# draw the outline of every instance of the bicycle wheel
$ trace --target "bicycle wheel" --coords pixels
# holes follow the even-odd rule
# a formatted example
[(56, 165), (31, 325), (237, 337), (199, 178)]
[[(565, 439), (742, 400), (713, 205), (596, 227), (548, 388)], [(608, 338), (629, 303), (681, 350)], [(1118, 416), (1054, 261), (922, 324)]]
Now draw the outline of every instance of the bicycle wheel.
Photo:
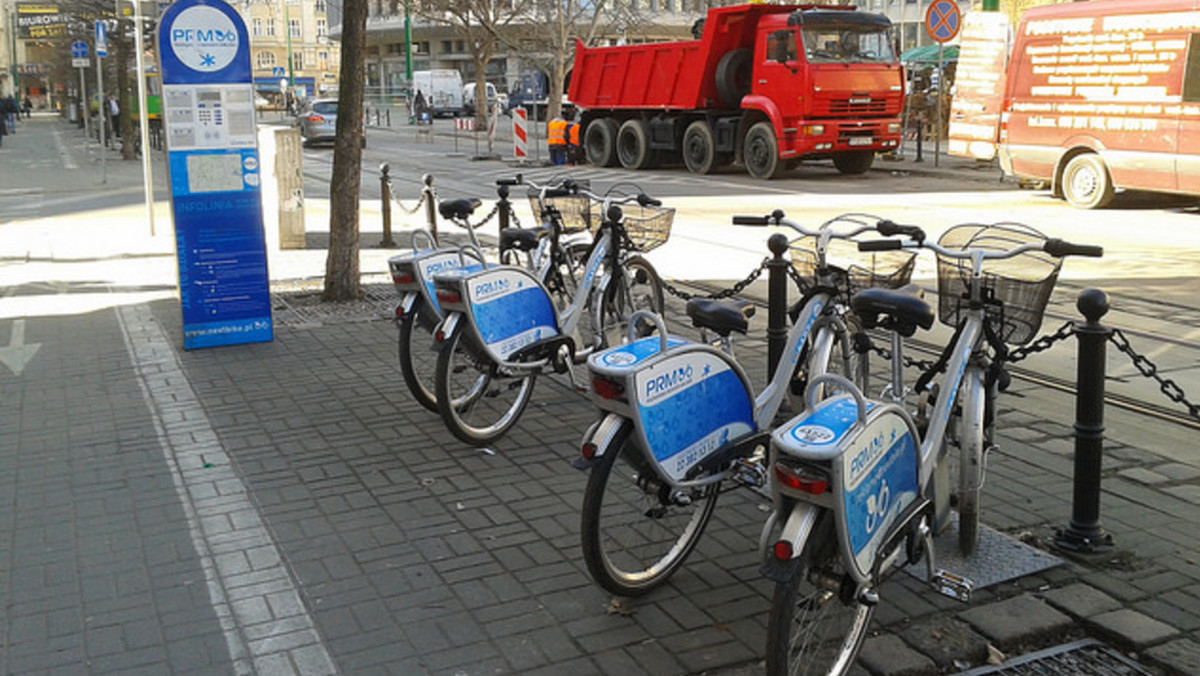
[(632, 423), (626, 422), (590, 472), (584, 496), (581, 520), (581, 536), (584, 559), (594, 580), (610, 593), (626, 596), (637, 596), (647, 593), (663, 583), (681, 566), (696, 545), (711, 517), (719, 494), (719, 485), (715, 483), (699, 489), (675, 490), (661, 480), (647, 464), (642, 451), (631, 439)]
[(489, 444), (500, 438), (516, 423), (528, 402), (536, 379), (536, 372), (514, 373), (509, 369), (500, 366), (471, 347), (462, 327), (458, 327), (447, 340), (438, 355), (436, 371), (436, 396), (438, 410), (448, 429), (462, 442), (478, 446)]
[(607, 283), (597, 290), (599, 301), (593, 296), (593, 319), (600, 328), (601, 347), (608, 347), (621, 344), (628, 339), (628, 320), (637, 310), (649, 310), (661, 315), (664, 308), (663, 284), (655, 269), (647, 260), (639, 256), (631, 256), (624, 260), (620, 274), (610, 274)]
[(980, 495), (983, 475), (985, 442), (991, 444), (992, 428), (985, 419), (986, 398), (982, 372), (969, 369), (962, 383), (961, 415), (957, 416), (957, 433), (959, 449), (958, 462), (959, 485), (954, 499), (958, 515), (958, 542), (960, 554), (967, 557), (973, 553), (977, 545), (980, 514)]
[[(805, 344), (788, 388), (789, 405), (793, 413), (801, 412), (805, 406), (804, 395), (809, 381), (817, 376), (827, 373), (842, 375), (856, 384), (863, 393), (869, 395), (869, 354), (855, 350), (854, 338), (861, 330), (858, 318), (852, 314), (847, 314), (843, 319), (845, 330), (833, 323), (827, 323), (820, 326)], [(816, 399), (821, 400), (835, 393), (831, 386), (826, 386)]]
[(398, 342), (398, 356), (403, 378), (413, 396), (420, 405), (433, 412), (437, 412), (436, 376), (437, 356), (430, 348), (434, 341), (428, 322), (418, 315), (424, 311), (419, 300), (400, 320)]
[(840, 675), (846, 673), (856, 657), (866, 635), (875, 606), (854, 599), (854, 587), (841, 564), (832, 513), (827, 511), (820, 516), (805, 544), (789, 581), (776, 583), (768, 623), (766, 657), (767, 675), (774, 676)]

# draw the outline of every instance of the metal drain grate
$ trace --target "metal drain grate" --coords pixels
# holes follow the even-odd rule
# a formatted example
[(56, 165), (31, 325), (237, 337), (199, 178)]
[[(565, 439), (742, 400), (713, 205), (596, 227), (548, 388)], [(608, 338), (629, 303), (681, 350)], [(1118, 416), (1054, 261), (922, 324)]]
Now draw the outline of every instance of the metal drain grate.
[(320, 301), (321, 287), (315, 283), (306, 285), (297, 285), (287, 288), (276, 288), (272, 294), (273, 319), (276, 325), (297, 328), (311, 328), (325, 325), (350, 322), (381, 321), (393, 318), (399, 298), (392, 284), (363, 284), (364, 298), (358, 301), (332, 303)]
[(1108, 646), (1092, 638), (1050, 648), (1015, 658), (1001, 665), (980, 667), (960, 673), (960, 676), (1154, 676), (1140, 665)]

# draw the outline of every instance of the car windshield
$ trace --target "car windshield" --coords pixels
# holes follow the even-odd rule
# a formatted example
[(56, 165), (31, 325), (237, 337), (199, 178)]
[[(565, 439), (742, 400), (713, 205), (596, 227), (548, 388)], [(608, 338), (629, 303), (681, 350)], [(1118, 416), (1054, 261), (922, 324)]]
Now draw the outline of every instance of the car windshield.
[(894, 62), (895, 58), (888, 32), (872, 26), (856, 25), (814, 25), (801, 28), (801, 34), (806, 56), (809, 62), (818, 63), (841, 62)]
[(323, 115), (337, 114), (338, 105), (337, 101), (320, 101), (314, 103), (312, 107), (312, 111)]

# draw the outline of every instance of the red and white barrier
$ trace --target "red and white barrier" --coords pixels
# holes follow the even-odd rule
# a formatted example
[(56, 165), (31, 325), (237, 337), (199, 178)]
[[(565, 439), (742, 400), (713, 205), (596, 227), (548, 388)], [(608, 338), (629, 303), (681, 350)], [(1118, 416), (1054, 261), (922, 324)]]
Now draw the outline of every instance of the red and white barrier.
[(523, 160), (527, 159), (527, 112), (525, 108), (521, 107), (517, 107), (512, 110), (514, 149), (514, 157), (518, 160)]
[(454, 119), (456, 130), (467, 131), (474, 131), (475, 125), (475, 117), (459, 117)]

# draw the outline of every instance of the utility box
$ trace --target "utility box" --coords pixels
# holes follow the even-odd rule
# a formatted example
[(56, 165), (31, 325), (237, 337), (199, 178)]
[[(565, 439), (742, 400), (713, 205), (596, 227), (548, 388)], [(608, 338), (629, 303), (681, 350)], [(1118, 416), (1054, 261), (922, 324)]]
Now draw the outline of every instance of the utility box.
[(302, 163), (303, 159), (301, 138), (298, 128), (261, 127), (259, 133), (259, 143), (262, 183), (263, 224), (269, 249), (305, 249), (306, 241)]

